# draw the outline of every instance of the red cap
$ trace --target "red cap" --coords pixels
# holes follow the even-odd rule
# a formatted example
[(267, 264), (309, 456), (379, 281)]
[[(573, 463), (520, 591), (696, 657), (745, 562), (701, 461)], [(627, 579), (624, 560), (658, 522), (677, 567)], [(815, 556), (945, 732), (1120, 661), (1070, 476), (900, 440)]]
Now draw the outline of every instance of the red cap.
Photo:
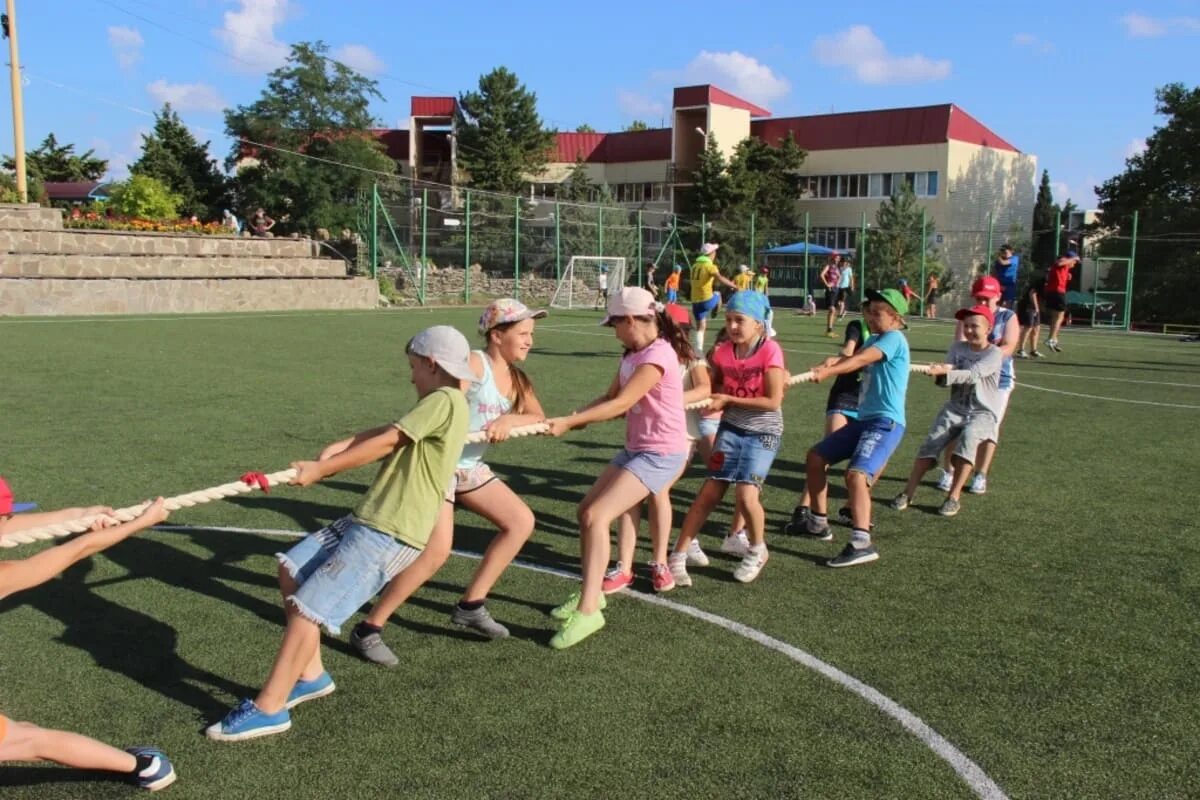
[(998, 280), (991, 276), (983, 276), (976, 279), (972, 286), (971, 293), (973, 297), (979, 297), (998, 298), (1002, 296), (1002, 291), (1001, 286)]
[(976, 305), (971, 307), (958, 310), (955, 315), (955, 319), (962, 320), (969, 316), (983, 316), (987, 321), (989, 328), (994, 325), (994, 315), (992, 310), (986, 306), (982, 305)]
[(690, 316), (688, 312), (684, 307), (674, 303), (670, 303), (665, 306), (665, 311), (677, 325), (682, 326), (690, 325)]
[(37, 507), (35, 503), (13, 503), (13, 495), (7, 482), (0, 476), (0, 515), (7, 515), (30, 510)]

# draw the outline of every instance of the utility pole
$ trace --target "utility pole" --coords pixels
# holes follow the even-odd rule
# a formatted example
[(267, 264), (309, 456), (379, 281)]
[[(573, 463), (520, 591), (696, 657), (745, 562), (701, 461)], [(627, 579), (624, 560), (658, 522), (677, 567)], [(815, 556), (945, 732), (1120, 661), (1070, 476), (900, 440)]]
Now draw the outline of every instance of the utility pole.
[(14, 158), (17, 190), (20, 202), (28, 202), (23, 121), (22, 88), (19, 61), (17, 29), (15, 11), (15, 0), (6, 0), (6, 13), (4, 17), (3, 33), (9, 41), (10, 73), (13, 113), (14, 141)]

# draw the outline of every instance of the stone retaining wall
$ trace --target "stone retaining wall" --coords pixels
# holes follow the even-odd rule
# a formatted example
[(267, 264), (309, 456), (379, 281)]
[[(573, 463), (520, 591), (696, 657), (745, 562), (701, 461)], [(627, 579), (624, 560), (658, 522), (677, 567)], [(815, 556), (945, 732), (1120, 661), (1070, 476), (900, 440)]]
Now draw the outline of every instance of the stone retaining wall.
[[(427, 303), (467, 303), (467, 273), (460, 267), (434, 267), (429, 268), (425, 276), (425, 295)], [(471, 265), (469, 283), (472, 303), (499, 297), (513, 297), (517, 290), (517, 282), (511, 274), (493, 273), (485, 270), (479, 263)], [(519, 284), (520, 299), (528, 303), (548, 304), (553, 296), (557, 283), (556, 279), (532, 275), (522, 275)], [(401, 269), (380, 269), (400, 295), (396, 301), (408, 305), (416, 305), (420, 275), (414, 272), (411, 276)], [(575, 305), (591, 303), (596, 293), (596, 286), (588, 287), (583, 281), (575, 281)]]

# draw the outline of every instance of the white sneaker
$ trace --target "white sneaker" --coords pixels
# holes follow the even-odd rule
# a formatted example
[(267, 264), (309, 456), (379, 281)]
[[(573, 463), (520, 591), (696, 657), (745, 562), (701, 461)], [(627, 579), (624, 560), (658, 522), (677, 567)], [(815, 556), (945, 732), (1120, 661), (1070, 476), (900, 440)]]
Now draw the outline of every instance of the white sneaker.
[(743, 529), (734, 534), (727, 535), (724, 539), (720, 548), (722, 553), (741, 556), (745, 556), (750, 550), (750, 544), (745, 530)]
[(745, 583), (752, 582), (758, 575), (768, 559), (769, 555), (765, 543), (749, 549), (734, 572), (734, 578), (740, 582)]
[(953, 473), (943, 469), (940, 477), (937, 483), (937, 489), (944, 492), (948, 492), (951, 490), (953, 483)]
[(974, 494), (985, 494), (987, 489), (987, 479), (985, 474), (977, 473), (972, 479), (967, 488), (967, 492)]
[(688, 587), (692, 586), (692, 581), (686, 569), (686, 565), (687, 553), (677, 553), (671, 552), (668, 557), (668, 567), (677, 587)]
[(687, 566), (705, 567), (709, 566), (710, 562), (707, 556), (704, 552), (697, 538), (693, 538), (689, 543), (686, 552), (686, 558), (685, 562)]

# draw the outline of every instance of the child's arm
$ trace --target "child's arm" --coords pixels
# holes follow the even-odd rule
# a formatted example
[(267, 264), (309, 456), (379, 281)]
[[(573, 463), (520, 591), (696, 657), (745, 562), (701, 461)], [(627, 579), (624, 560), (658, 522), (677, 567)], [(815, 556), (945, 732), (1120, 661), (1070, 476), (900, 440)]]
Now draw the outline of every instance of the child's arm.
[(719, 394), (712, 395), (711, 410), (721, 410), (728, 406), (734, 406), (763, 411), (774, 411), (780, 408), (782, 401), (787, 378), (786, 371), (779, 367), (769, 367), (764, 374), (764, 396), (758, 397), (736, 397), (731, 395)]
[(490, 422), (485, 428), (489, 442), (497, 442), (507, 440), (513, 428), (540, 423), (546, 420), (545, 413), (536, 395), (532, 391), (525, 397), (526, 411), (520, 414), (512, 413), (505, 414)]
[(308, 486), (334, 474), (382, 459), (397, 449), (410, 443), (409, 438), (394, 424), (365, 431), (353, 437), (349, 446), (327, 457), (317, 461), (297, 461), (290, 465), (297, 470), (297, 476), (290, 481), (291, 485)]
[(958, 369), (952, 364), (933, 365), (928, 373), (936, 378), (938, 385), (976, 384), (986, 377), (998, 375), (1003, 363), (1003, 355), (998, 348), (992, 347), (986, 355), (967, 369)]
[(570, 430), (590, 424), (617, 418), (624, 414), (654, 387), (662, 377), (663, 372), (657, 365), (643, 364), (638, 366), (629, 380), (613, 397), (594, 403), (585, 409), (567, 416), (547, 420), (551, 435), (559, 436)]
[(826, 378), (855, 372), (884, 359), (884, 353), (877, 347), (873, 345), (855, 353), (854, 355), (840, 359), (831, 365), (823, 363), (816, 366), (812, 369), (814, 382), (820, 382)]
[(1020, 326), (1015, 314), (1007, 320), (1004, 330), (1004, 334), (1001, 340), (997, 345), (1005, 358), (1011, 358), (1016, 351), (1020, 336)]
[(168, 517), (163, 498), (159, 497), (136, 519), (113, 527), (95, 530), (76, 537), (24, 560), (0, 562), (0, 598), (42, 584), (75, 563), (107, 548), (140, 531), (164, 521)]
[(707, 364), (700, 361), (690, 369), (688, 374), (694, 387), (683, 394), (683, 401), (685, 406), (710, 397), (712, 388)]

